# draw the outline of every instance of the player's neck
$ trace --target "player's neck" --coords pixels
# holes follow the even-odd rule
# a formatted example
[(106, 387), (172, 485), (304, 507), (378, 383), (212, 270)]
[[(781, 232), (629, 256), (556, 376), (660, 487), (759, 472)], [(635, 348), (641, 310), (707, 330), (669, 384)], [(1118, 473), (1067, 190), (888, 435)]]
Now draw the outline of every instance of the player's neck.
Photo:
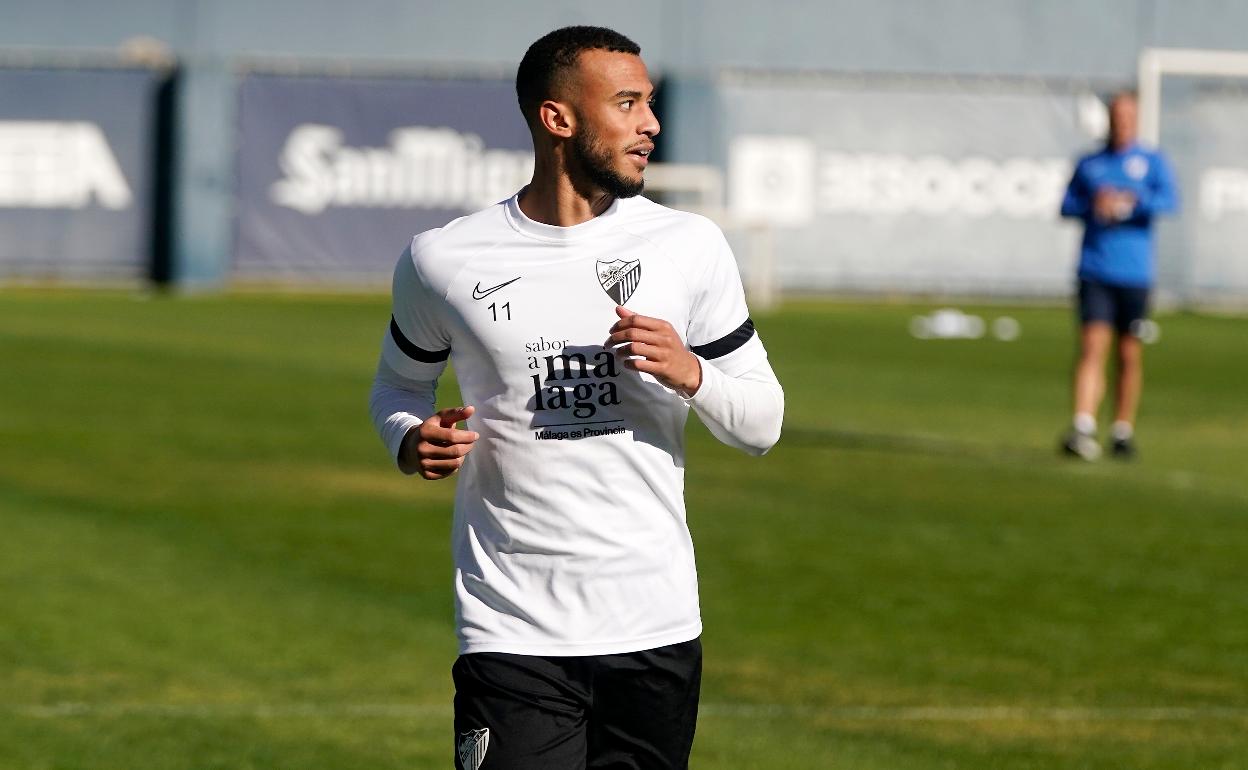
[(606, 211), (614, 201), (614, 197), (604, 191), (596, 189), (581, 189), (587, 185), (577, 185), (566, 171), (553, 162), (544, 163), (539, 158), (530, 184), (521, 192), (518, 202), (520, 210), (530, 219), (545, 224), (563, 227), (570, 227), (589, 221)]

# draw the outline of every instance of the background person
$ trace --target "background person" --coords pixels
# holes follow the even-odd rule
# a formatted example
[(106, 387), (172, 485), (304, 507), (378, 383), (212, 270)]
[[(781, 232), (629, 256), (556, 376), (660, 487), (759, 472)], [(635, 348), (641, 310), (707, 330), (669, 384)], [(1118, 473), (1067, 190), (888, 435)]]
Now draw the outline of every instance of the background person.
[(1073, 377), (1073, 419), (1061, 447), (1068, 454), (1092, 461), (1101, 456), (1096, 417), (1105, 391), (1105, 364), (1112, 342), (1117, 338), (1117, 376), (1115, 386), (1115, 417), (1110, 433), (1113, 455), (1125, 459), (1135, 455), (1134, 426), (1142, 385), (1142, 348), (1139, 325), (1147, 318), (1150, 291), (1155, 279), (1155, 250), (1153, 230), (1155, 215), (1174, 212), (1179, 204), (1177, 190), (1169, 162), (1159, 150), (1142, 147), (1137, 142), (1137, 100), (1133, 92), (1119, 92), (1111, 100), (1109, 138), (1104, 148), (1079, 160), (1061, 206), (1062, 216), (1080, 219), (1085, 224), (1078, 270), (1079, 349)]

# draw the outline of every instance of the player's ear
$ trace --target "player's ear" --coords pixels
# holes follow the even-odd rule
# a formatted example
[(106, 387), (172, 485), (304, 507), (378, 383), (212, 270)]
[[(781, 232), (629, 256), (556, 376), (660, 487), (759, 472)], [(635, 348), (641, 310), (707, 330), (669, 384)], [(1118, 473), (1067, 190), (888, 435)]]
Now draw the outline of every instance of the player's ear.
[(539, 106), (538, 118), (541, 125), (551, 135), (566, 139), (572, 135), (575, 125), (575, 118), (569, 104), (552, 100), (546, 100)]

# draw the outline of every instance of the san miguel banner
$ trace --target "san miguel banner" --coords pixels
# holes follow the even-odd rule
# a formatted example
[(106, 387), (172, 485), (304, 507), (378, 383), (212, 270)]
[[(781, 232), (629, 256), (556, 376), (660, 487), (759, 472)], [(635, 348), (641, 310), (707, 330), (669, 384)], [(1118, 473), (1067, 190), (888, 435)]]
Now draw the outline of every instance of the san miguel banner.
[(89, 280), (138, 278), (148, 275), (152, 254), (156, 97), (165, 76), (157, 71), (126, 69), (0, 69), (0, 278)]
[(533, 162), (530, 137), (515, 102), (514, 87), (510, 81), (418, 78), (344, 78), (250, 74), (242, 80), (238, 138), (237, 221), (233, 275), (239, 278), (374, 282), (387, 279), (397, 258), (413, 235), (508, 197), (530, 179)]

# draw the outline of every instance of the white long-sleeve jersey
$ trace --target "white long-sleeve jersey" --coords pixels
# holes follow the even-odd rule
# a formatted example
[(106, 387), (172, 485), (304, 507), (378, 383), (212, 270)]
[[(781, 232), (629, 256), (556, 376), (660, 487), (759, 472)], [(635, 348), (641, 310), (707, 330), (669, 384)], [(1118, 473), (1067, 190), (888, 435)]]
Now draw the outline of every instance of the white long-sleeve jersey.
[[(567, 229), (528, 220), (514, 198), (416, 237), (395, 268), (391, 319), (370, 400), (373, 419), (390, 453), (397, 458), (405, 434), (435, 412), (437, 379), (452, 358), (465, 404), (477, 408), (468, 426), (480, 434), (458, 477), (453, 532), (457, 624), (461, 653), (490, 651), (543, 655), (593, 655), (635, 651), (686, 641), (701, 634), (693, 547), (686, 523), (683, 493), (684, 425), (690, 406), (721, 441), (759, 455), (779, 440), (784, 398), (748, 313), (735, 261), (720, 230), (704, 218), (671, 210), (641, 198), (617, 200), (603, 215)], [(690, 399), (682, 398), (649, 375), (626, 369), (604, 344), (618, 305), (670, 322), (701, 361), (702, 385)]]

